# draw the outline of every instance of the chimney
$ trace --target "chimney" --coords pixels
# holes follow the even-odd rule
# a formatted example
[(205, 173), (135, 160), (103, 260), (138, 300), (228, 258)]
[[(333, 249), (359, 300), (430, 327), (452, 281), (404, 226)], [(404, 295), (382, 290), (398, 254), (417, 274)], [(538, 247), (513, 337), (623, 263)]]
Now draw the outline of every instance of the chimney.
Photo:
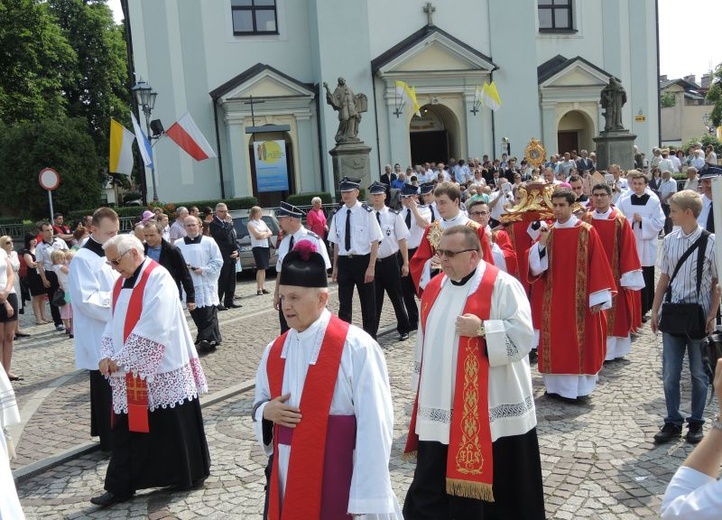
[(668, 79), (667, 75), (660, 75), (659, 79), (661, 83), (662, 82), (667, 81)]
[(708, 89), (711, 85), (713, 81), (713, 74), (711, 73), (707, 73), (701, 76), (701, 88), (704, 89)]
[(694, 74), (683, 77), (685, 78), (683, 79), (688, 82), (696, 85), (696, 77)]

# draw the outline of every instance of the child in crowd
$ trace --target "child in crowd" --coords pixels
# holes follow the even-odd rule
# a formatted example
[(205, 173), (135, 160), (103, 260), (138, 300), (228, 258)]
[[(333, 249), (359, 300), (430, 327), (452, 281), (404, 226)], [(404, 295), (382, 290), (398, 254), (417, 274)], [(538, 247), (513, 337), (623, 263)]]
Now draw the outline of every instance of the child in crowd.
[(52, 251), (51, 258), (53, 265), (53, 269), (57, 275), (60, 288), (65, 292), (65, 305), (60, 306), (60, 313), (66, 333), (70, 338), (74, 337), (72, 329), (72, 307), (70, 301), (70, 295), (68, 287), (68, 281), (69, 265), (76, 251), (70, 250), (65, 251), (61, 250)]

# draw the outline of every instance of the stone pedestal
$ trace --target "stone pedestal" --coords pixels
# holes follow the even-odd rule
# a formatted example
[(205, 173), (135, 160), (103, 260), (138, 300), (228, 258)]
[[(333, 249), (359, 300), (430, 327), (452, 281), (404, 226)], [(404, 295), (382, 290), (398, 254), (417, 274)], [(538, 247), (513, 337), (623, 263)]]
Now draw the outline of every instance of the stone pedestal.
[(632, 134), (627, 130), (619, 130), (617, 131), (601, 132), (599, 136), (592, 139), (596, 144), (597, 170), (606, 170), (612, 164), (619, 164), (622, 169), (628, 170), (634, 168), (634, 142), (636, 138), (636, 134)]
[(370, 156), (371, 148), (367, 146), (364, 142), (360, 140), (356, 142), (348, 142), (339, 144), (328, 152), (332, 158), (332, 164), (334, 175), (334, 182), (333, 191), (337, 190), (338, 184), (341, 179), (346, 176), (361, 179), (361, 189), (364, 189), (374, 181), (371, 179)]

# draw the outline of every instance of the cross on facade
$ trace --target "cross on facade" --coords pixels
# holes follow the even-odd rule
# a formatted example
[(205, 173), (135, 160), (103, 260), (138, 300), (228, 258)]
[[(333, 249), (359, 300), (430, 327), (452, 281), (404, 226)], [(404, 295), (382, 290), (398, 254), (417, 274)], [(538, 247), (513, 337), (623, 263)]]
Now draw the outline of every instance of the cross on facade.
[(436, 10), (436, 9), (431, 2), (427, 2), (425, 8), (424, 6), (423, 10), (427, 15), (427, 25), (431, 26), (434, 25), (433, 22), (433, 14)]

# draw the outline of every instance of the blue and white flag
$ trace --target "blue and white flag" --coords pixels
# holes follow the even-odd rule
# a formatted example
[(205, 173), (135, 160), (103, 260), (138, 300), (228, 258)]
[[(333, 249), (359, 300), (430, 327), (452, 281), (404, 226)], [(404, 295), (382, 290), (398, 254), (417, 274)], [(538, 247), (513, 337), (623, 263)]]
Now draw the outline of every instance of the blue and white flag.
[(151, 144), (142, 130), (135, 117), (131, 112), (131, 115), (134, 131), (143, 161), (146, 167), (151, 168), (153, 167), (152, 150)]

